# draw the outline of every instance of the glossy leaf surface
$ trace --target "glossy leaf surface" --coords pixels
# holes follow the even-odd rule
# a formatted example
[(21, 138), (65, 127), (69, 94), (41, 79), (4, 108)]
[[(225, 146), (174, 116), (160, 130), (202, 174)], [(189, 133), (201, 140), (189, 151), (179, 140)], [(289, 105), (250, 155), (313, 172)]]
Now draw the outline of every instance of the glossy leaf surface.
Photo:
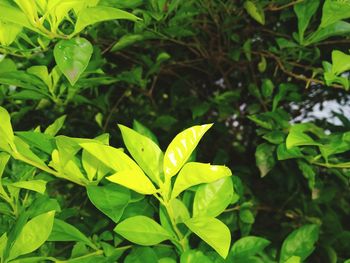
[(317, 0), (311, 0), (307, 1), (304, 1), (295, 5), (294, 6), (294, 10), (297, 16), (298, 22), (298, 26), (299, 42), (301, 43), (303, 42), (305, 30), (306, 30), (312, 17), (317, 10), (318, 7), (320, 2)]
[(133, 21), (137, 21), (138, 19), (137, 17), (130, 13), (122, 10), (110, 7), (101, 6), (97, 6), (95, 7), (85, 8), (79, 12), (77, 21), (75, 27), (74, 33), (72, 34), (76, 34), (83, 30), (86, 27), (93, 24), (104, 21), (118, 19), (124, 19)]
[(183, 191), (187, 189), (192, 186), (205, 183), (210, 183), (215, 181), (224, 177), (230, 176), (232, 175), (231, 171), (228, 167), (194, 162), (190, 162), (185, 165), (181, 170), (176, 179), (173, 189), (171, 197), (175, 198)]
[(111, 182), (119, 184), (132, 190), (141, 194), (154, 194), (158, 191), (157, 190), (150, 180), (143, 172), (141, 169), (134, 169), (130, 170), (124, 170), (116, 173), (110, 176), (106, 177)]
[(55, 214), (53, 210), (49, 212), (45, 213), (35, 217), (27, 222), (19, 234), (10, 250), (9, 259), (14, 259), (22, 255), (27, 254), (34, 251), (40, 247), (48, 238), (51, 232), (53, 226), (54, 216)]
[(160, 175), (162, 171), (163, 153), (160, 149), (157, 144), (147, 137), (123, 125), (118, 125), (122, 133), (124, 143), (126, 146), (129, 152), (143, 170), (154, 183), (161, 184)]
[(16, 182), (11, 184), (11, 186), (19, 188), (26, 189), (37, 192), (43, 194), (44, 194), (46, 189), (46, 184), (47, 182), (43, 180), (32, 180), (28, 181), (22, 181)]
[(199, 186), (196, 192), (193, 205), (193, 217), (202, 216), (210, 216), (215, 217), (222, 213), (230, 203), (231, 203), (234, 191), (233, 190), (233, 185), (231, 177), (225, 177), (211, 183), (206, 184)]
[(148, 217), (142, 216), (136, 216), (127, 219), (118, 224), (115, 228), (114, 231), (122, 236), (126, 239), (134, 243), (145, 246), (150, 246), (158, 244), (166, 240), (171, 238), (168, 232), (161, 226), (156, 222)]
[(164, 158), (163, 168), (165, 176), (169, 178), (175, 175), (187, 161), (191, 154), (198, 144), (200, 140), (205, 133), (213, 124), (205, 124), (207, 125), (194, 126), (185, 130), (177, 135), (172, 141), (169, 145), (165, 153)]
[(95, 206), (99, 210), (106, 215), (116, 223), (118, 222), (121, 217), (123, 213), (125, 208), (130, 200), (130, 194), (129, 190), (114, 184), (109, 184), (105, 186), (87, 186), (87, 193), (90, 200)]
[(76, 38), (68, 40), (62, 40), (55, 45), (54, 52), (55, 61), (60, 69), (67, 78), (73, 87), (77, 81), (88, 65), (90, 59), (93, 52), (93, 48), (90, 42), (83, 38)]
[(13, 140), (14, 142), (14, 136), (12, 127), (11, 123), (11, 119), (9, 114), (7, 110), (5, 108), (1, 107), (0, 108), (0, 121), (1, 119), (0, 128), (0, 135), (1, 139), (0, 143), (0, 147), (6, 150), (9, 149), (7, 145), (7, 144), (14, 145)]
[(263, 238), (254, 236), (247, 236), (239, 239), (240, 240), (235, 241), (230, 252), (230, 256), (232, 256), (232, 260), (236, 259), (237, 260), (243, 260), (262, 252), (270, 243), (271, 242)]
[(226, 225), (219, 220), (215, 218), (209, 217), (199, 217), (195, 218), (192, 218), (184, 222), (187, 227), (215, 250), (221, 257), (225, 258), (228, 254), (230, 246), (231, 240), (231, 236), (230, 231)]
[(315, 248), (315, 244), (318, 239), (319, 233), (319, 226), (310, 224), (311, 225), (305, 225), (295, 230), (290, 234), (288, 236), (284, 241), (281, 249), (280, 262), (282, 263), (288, 260), (291, 256), (296, 256), (300, 257), (302, 261), (306, 259), (313, 251)]
[(88, 245), (92, 248), (96, 248), (96, 247), (92, 242), (92, 241), (85, 236), (81, 231), (72, 225), (66, 222), (59, 219), (55, 219), (54, 222), (53, 226), (52, 231), (48, 239), (48, 241), (71, 241), (82, 242)]

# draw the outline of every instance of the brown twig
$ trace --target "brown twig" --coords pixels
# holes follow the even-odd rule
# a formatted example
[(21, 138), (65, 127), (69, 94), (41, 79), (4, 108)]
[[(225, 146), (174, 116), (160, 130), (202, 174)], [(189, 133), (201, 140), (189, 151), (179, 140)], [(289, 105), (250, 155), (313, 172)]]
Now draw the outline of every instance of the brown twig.
[(117, 108), (124, 98), (125, 98), (126, 94), (129, 91), (125, 91), (118, 99), (115, 104), (114, 104), (107, 117), (105, 123), (103, 127), (103, 131), (106, 132), (107, 128), (113, 113)]
[(287, 4), (279, 6), (275, 6), (274, 4), (269, 5), (265, 10), (270, 11), (279, 11), (283, 9), (288, 8), (304, 1), (305, 0), (298, 0), (291, 2)]
[[(263, 56), (271, 58), (275, 60), (279, 68), (287, 75), (296, 79), (304, 81), (308, 84), (307, 85), (313, 82), (314, 83), (326, 86), (325, 82), (318, 79), (313, 78), (309, 78), (305, 76), (298, 74), (295, 73), (286, 69), (284, 64), (282, 63), (281, 59), (272, 53), (267, 52), (263, 51), (264, 52), (253, 52), (251, 53), (256, 53)], [(333, 84), (329, 86), (335, 88), (345, 88), (342, 86), (337, 84)]]

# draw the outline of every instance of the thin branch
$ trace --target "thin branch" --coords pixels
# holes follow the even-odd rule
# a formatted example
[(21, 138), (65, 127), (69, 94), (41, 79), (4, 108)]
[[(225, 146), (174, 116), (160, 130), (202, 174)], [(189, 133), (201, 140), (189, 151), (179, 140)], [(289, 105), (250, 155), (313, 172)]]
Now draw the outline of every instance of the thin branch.
[[(271, 58), (275, 60), (279, 68), (286, 74), (296, 79), (304, 81), (308, 84), (313, 82), (314, 83), (319, 84), (325, 86), (327, 86), (324, 81), (322, 81), (318, 79), (305, 77), (305, 76), (298, 74), (295, 73), (286, 69), (284, 64), (282, 63), (281, 59), (272, 53), (266, 52), (262, 51), (264, 52), (253, 52), (251, 53), (256, 53), (263, 56)], [(340, 85), (336, 84), (331, 84), (330, 87), (343, 89), (344, 87)]]
[(287, 4), (279, 6), (275, 6), (274, 4), (269, 5), (265, 10), (272, 11), (279, 11), (283, 9), (288, 8), (304, 1), (305, 0), (298, 0), (291, 2)]

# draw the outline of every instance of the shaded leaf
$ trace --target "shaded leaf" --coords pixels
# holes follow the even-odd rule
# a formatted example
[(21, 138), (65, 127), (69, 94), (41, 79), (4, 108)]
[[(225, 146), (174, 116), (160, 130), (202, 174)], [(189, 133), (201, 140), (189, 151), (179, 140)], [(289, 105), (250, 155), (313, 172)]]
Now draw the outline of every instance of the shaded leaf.
[(230, 231), (226, 225), (219, 220), (215, 218), (209, 217), (195, 217), (197, 218), (192, 218), (184, 222), (187, 227), (215, 250), (221, 257), (225, 258), (228, 254), (230, 246), (231, 240), (231, 236)]
[(115, 227), (114, 231), (122, 236), (126, 239), (134, 243), (145, 246), (150, 246), (155, 245), (172, 237), (169, 234), (165, 229), (152, 219), (144, 216), (134, 216), (136, 217), (131, 217), (125, 220), (120, 223)]
[(75, 39), (62, 40), (57, 43), (54, 48), (54, 54), (55, 60), (59, 68), (62, 72), (67, 78), (73, 87), (83, 72), (84, 72), (87, 67), (93, 52), (93, 47), (91, 43), (87, 40), (83, 38), (73, 38)]

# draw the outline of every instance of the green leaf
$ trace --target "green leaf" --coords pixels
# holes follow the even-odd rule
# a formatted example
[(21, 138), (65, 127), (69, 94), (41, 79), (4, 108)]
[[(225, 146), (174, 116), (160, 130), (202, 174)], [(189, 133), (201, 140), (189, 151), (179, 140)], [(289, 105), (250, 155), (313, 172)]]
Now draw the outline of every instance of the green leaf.
[(114, 174), (105, 178), (112, 182), (119, 184), (123, 186), (141, 194), (150, 195), (154, 194), (158, 191), (157, 190), (150, 180), (148, 178), (143, 172), (139, 167), (138, 169), (126, 170), (121, 171)]
[(16, 135), (33, 147), (35, 147), (40, 150), (46, 153), (51, 155), (55, 147), (54, 138), (51, 136), (43, 133), (37, 132), (33, 132), (27, 131), (29, 132), (24, 131), (26, 132), (16, 132)]
[(39, 78), (49, 87), (51, 86), (51, 82), (49, 74), (48, 69), (46, 66), (40, 65), (38, 66), (32, 66), (29, 68), (27, 70), (28, 73), (36, 76)]
[(233, 175), (231, 171), (228, 167), (194, 162), (191, 162), (186, 164), (181, 170), (178, 175), (175, 182), (171, 196), (171, 198), (175, 198), (183, 191), (187, 189), (192, 186), (204, 183), (210, 183), (225, 177)]
[(29, 21), (26, 16), (22, 11), (17, 8), (10, 5), (2, 1), (0, 4), (0, 10), (2, 11), (0, 14), (0, 20), (2, 20), (14, 23), (25, 27), (31, 30), (36, 31), (38, 30), (34, 27), (32, 25)]
[(305, 40), (304, 45), (310, 45), (321, 41), (333, 36), (341, 36), (350, 33), (350, 23), (349, 23), (342, 21), (338, 21), (323, 28), (319, 28)]
[(138, 166), (129, 156), (124, 153), (122, 149), (118, 149), (113, 147), (101, 144), (97, 142), (91, 142), (87, 143), (81, 143), (80, 146), (88, 152), (99, 160), (105, 165), (116, 171), (130, 170), (137, 169), (142, 170)]
[(82, 243), (86, 244), (92, 248), (96, 249), (96, 247), (89, 238), (88, 238), (78, 229), (72, 225), (64, 221), (59, 219), (55, 219), (54, 222), (53, 226), (52, 231), (48, 239), (48, 241), (52, 241), (53, 242), (58, 241), (62, 242), (69, 241), (84, 242)]
[(135, 21), (139, 20), (139, 18), (128, 12), (118, 9), (110, 7), (101, 6), (97, 6), (95, 7), (85, 8), (78, 13), (78, 16), (77, 21), (75, 25), (75, 29), (72, 35), (75, 35), (81, 31), (87, 26), (95, 24), (99, 22), (118, 19), (124, 19), (128, 20)]
[(83, 148), (107, 166), (118, 172), (106, 178), (115, 183), (122, 185), (126, 187), (142, 194), (153, 194), (158, 192), (152, 183), (137, 164), (128, 156), (121, 150), (108, 146), (97, 143), (82, 143), (81, 146)]
[(7, 242), (8, 240), (7, 235), (5, 232), (0, 238), (0, 261), (3, 262), (4, 262), (4, 253), (6, 248)]
[(119, 221), (124, 211), (130, 200), (130, 194), (129, 190), (114, 184), (109, 184), (105, 186), (87, 186), (87, 193), (90, 200), (94, 205), (99, 210), (106, 215), (116, 223)]
[(318, 239), (319, 231), (319, 225), (310, 224), (309, 225), (305, 225), (295, 230), (290, 234), (288, 236), (284, 241), (281, 250), (280, 263), (286, 262), (289, 258), (293, 256), (297, 256), (301, 258), (301, 261), (304, 261), (313, 251), (315, 247), (314, 245)]
[(315, 185), (315, 181), (316, 173), (311, 165), (306, 162), (302, 160), (297, 160), (298, 167), (301, 171), (304, 177), (308, 180), (308, 184), (310, 189), (314, 189)]
[(99, 182), (110, 170), (110, 169), (94, 156), (84, 149), (82, 152), (82, 164), (85, 171), (87, 175), (88, 180), (91, 182), (95, 181)]
[(208, 216), (215, 217), (221, 214), (231, 202), (234, 192), (231, 177), (225, 177), (217, 181), (199, 186), (196, 192), (193, 204), (193, 217), (204, 216)]
[(182, 223), (190, 218), (190, 215), (188, 210), (184, 203), (181, 200), (177, 199), (171, 199), (169, 203), (170, 209), (172, 209), (175, 223), (178, 224), (178, 223)]
[(286, 145), (287, 149), (289, 149), (296, 146), (303, 146), (308, 145), (313, 146), (317, 146), (320, 144), (318, 143), (317, 143), (308, 135), (304, 133), (305, 130), (303, 125), (296, 125), (292, 126), (286, 139)]
[(264, 139), (273, 144), (280, 144), (284, 142), (285, 138), (286, 137), (284, 132), (280, 131), (273, 131), (266, 133), (263, 137)]
[(335, 75), (339, 75), (339, 74), (344, 72), (350, 70), (350, 55), (348, 55), (338, 50), (333, 50), (332, 53), (332, 71)]
[(111, 51), (118, 51), (123, 49), (138, 42), (145, 40), (150, 38), (154, 38), (154, 36), (152, 37), (152, 35), (148, 36), (146, 35), (148, 34), (126, 34), (121, 37), (116, 44), (112, 47)]
[(60, 131), (63, 126), (66, 119), (66, 115), (63, 115), (57, 119), (50, 125), (45, 129), (44, 133), (52, 136), (56, 136), (56, 134)]
[(347, 1), (338, 1), (326, 0), (323, 6), (322, 13), (322, 17), (320, 27), (324, 28), (338, 21), (349, 18), (350, 16), (350, 3)]
[(284, 142), (283, 144), (278, 145), (277, 150), (277, 158), (279, 161), (284, 160), (295, 158), (302, 158), (303, 156), (302, 152), (301, 151), (298, 147), (292, 147), (288, 149), (287, 148)]
[(244, 208), (239, 211), (239, 217), (241, 221), (247, 224), (253, 224), (255, 221), (254, 215), (251, 210), (248, 209), (248, 208)]
[(219, 220), (215, 218), (209, 217), (195, 217), (197, 218), (192, 218), (184, 222), (187, 227), (215, 250), (221, 257), (226, 258), (228, 254), (230, 246), (231, 240), (231, 236), (230, 231), (226, 225)]
[(133, 248), (130, 254), (128, 254), (124, 261), (124, 263), (152, 263), (159, 262), (158, 259), (157, 255), (152, 248), (148, 247), (133, 247)]
[(267, 62), (265, 57), (263, 56), (261, 56), (261, 60), (258, 64), (258, 69), (260, 73), (262, 73), (266, 71), (267, 66)]
[(271, 242), (263, 238), (254, 236), (247, 236), (241, 238), (234, 243), (230, 252), (230, 255), (232, 255), (232, 259), (246, 259), (257, 254), (261, 253), (270, 243)]
[(0, 182), (2, 177), (7, 164), (10, 158), (10, 155), (4, 152), (0, 152)]
[(23, 161), (29, 160), (41, 166), (42, 167), (46, 167), (46, 165), (42, 159), (40, 158), (35, 154), (33, 152), (30, 148), (29, 145), (17, 136), (15, 136), (14, 141), (17, 151), (13, 157), (20, 160), (25, 160)]
[(14, 142), (14, 137), (13, 130), (12, 128), (10, 115), (6, 109), (2, 107), (0, 107), (0, 118), (1, 122), (0, 127), (0, 139), (1, 137), (0, 144), (0, 148), (1, 148), (6, 151), (10, 151), (9, 145), (14, 149), (15, 149)]
[(287, 263), (301, 263), (301, 258), (297, 256), (293, 256), (291, 257), (286, 261), (284, 262)]
[(10, 46), (16, 39), (22, 30), (22, 26), (6, 21), (1, 21), (0, 19), (0, 44), (4, 46)]
[(200, 140), (205, 133), (213, 124), (205, 124), (207, 125), (194, 126), (185, 130), (177, 135), (172, 141), (169, 145), (165, 153), (164, 158), (163, 167), (164, 173), (166, 178), (169, 178), (175, 175), (187, 161), (191, 154), (198, 144)]
[(161, 177), (163, 157), (163, 153), (156, 143), (147, 137), (127, 127), (122, 125), (118, 125), (122, 133), (123, 140), (129, 152), (139, 165), (145, 172), (151, 180), (159, 185), (161, 182)]
[(263, 177), (274, 167), (276, 163), (275, 156), (275, 146), (268, 143), (259, 144), (255, 152), (256, 164), (260, 171), (260, 176)]
[(156, 193), (156, 189), (152, 183), (137, 164), (128, 156), (121, 150), (108, 146), (97, 143), (80, 143), (81, 147), (91, 154), (107, 166), (118, 172), (106, 178), (113, 182), (124, 186), (137, 192), (144, 194), (152, 194)]
[(272, 95), (275, 87), (274, 86), (273, 82), (269, 79), (263, 79), (262, 82), (262, 86), (261, 88), (262, 94), (264, 97), (265, 98), (270, 98)]
[(157, 138), (153, 132), (141, 123), (135, 119), (134, 118), (133, 125), (133, 130), (134, 130), (140, 134), (145, 136), (152, 140), (152, 141), (158, 145), (159, 145), (158, 139)]
[(55, 60), (59, 68), (62, 72), (67, 78), (73, 87), (83, 72), (84, 72), (87, 67), (93, 52), (93, 47), (91, 43), (87, 40), (83, 38), (73, 38), (75, 39), (62, 40), (57, 43), (54, 48), (54, 54)]
[(11, 186), (23, 189), (25, 189), (37, 192), (43, 194), (45, 193), (46, 189), (46, 183), (48, 182), (41, 180), (33, 180), (29, 181), (21, 181), (9, 184), (11, 185)]
[(214, 262), (201, 251), (197, 250), (188, 250), (181, 254), (180, 263), (211, 263)]
[(302, 2), (295, 5), (294, 6), (294, 10), (296, 14), (298, 21), (298, 25), (299, 43), (303, 43), (305, 30), (306, 30), (313, 15), (314, 15), (318, 8), (320, 1), (318, 0), (310, 0), (306, 1), (302, 1)]
[(259, 23), (263, 25), (265, 24), (265, 16), (263, 8), (262, 8), (258, 2), (246, 1), (245, 0), (244, 7), (250, 16)]
[(30, 253), (34, 251), (40, 247), (48, 238), (52, 230), (55, 212), (51, 211), (46, 213), (45, 213), (35, 217), (26, 223), (14, 242), (13, 246), (11, 247), (8, 260), (14, 259), (22, 255)]
[(152, 219), (144, 216), (136, 216), (127, 219), (123, 221), (115, 227), (114, 231), (122, 236), (126, 239), (134, 243), (145, 246), (150, 246), (158, 244), (172, 237), (169, 234), (165, 229)]

